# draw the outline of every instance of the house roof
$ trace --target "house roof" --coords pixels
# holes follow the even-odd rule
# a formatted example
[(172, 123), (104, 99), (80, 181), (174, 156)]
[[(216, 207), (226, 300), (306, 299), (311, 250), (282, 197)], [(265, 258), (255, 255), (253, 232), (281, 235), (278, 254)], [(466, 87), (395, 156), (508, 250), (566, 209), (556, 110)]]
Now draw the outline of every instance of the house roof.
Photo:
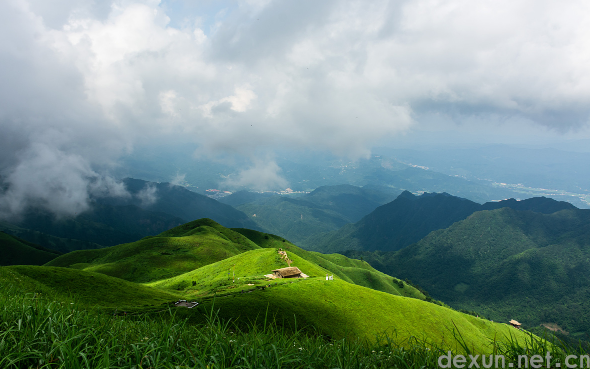
[(508, 322), (513, 325), (517, 325), (519, 326), (522, 324), (517, 321), (513, 319)]
[(275, 269), (277, 270), (272, 270), (272, 272), (278, 272), (282, 277), (286, 277), (294, 275), (297, 275), (303, 273), (296, 267), (285, 267), (287, 268)]

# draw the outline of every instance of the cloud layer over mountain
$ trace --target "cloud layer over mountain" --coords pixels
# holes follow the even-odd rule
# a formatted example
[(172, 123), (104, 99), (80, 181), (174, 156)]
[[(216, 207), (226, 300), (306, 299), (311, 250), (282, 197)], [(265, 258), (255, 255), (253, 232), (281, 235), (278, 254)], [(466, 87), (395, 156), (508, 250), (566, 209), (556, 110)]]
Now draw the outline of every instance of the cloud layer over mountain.
[(441, 114), (458, 122), (514, 117), (564, 132), (587, 124), (590, 112), (590, 22), (590, 5), (584, 1), (571, 2), (430, 0), (402, 1), (277, 1), (205, 2), (201, 9), (182, 1), (77, 1), (7, 0), (0, 3), (0, 174), (7, 188), (0, 198), (0, 213), (9, 216), (31, 206), (41, 206), (63, 214), (72, 214), (87, 209), (89, 195), (122, 195), (125, 191), (108, 177), (108, 171), (134, 144), (161, 138), (172, 142), (176, 136), (195, 143), (196, 154), (212, 156), (234, 154), (250, 157), (253, 165), (238, 177), (249, 184), (259, 178), (283, 186), (280, 169), (273, 161), (261, 163), (276, 147), (325, 149), (350, 158), (366, 157), (373, 145), (408, 129), (424, 114)]

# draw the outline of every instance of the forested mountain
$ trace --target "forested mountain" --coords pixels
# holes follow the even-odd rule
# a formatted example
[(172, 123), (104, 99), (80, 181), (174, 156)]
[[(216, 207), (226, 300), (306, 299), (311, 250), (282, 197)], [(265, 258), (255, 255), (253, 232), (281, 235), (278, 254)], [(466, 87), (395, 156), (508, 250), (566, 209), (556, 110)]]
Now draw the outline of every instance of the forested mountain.
[[(182, 219), (168, 214), (146, 210), (134, 205), (124, 205), (116, 206), (95, 202), (88, 211), (75, 217), (67, 217), (56, 219), (54, 215), (45, 211), (31, 211), (18, 223), (18, 227), (66, 239), (71, 239), (98, 244), (104, 246), (114, 245), (127, 242), (131, 242), (148, 235), (156, 234), (183, 223)], [(50, 245), (43, 245), (50, 248)]]
[(133, 179), (125, 179), (124, 183), (129, 194), (128, 196), (105, 198), (93, 198), (89, 210), (74, 217), (65, 217), (57, 219), (51, 212), (39, 210), (32, 210), (25, 214), (16, 224), (4, 223), (0, 224), (0, 228), (9, 233), (39, 244), (45, 247), (65, 252), (80, 249), (86, 249), (132, 242), (143, 237), (157, 234), (194, 219), (209, 217), (224, 225), (232, 227), (246, 227), (256, 229), (261, 229), (243, 213), (230, 206), (180, 187), (165, 183), (156, 183)]
[(571, 209), (563, 210), (550, 214), (501, 208), (489, 211), (479, 211), (445, 229), (433, 232), (418, 242), (394, 253), (368, 252), (349, 252), (345, 255), (362, 258), (384, 273), (395, 272), (396, 276), (409, 279), (429, 291), (432, 296), (458, 308), (477, 311), (490, 319), (505, 321), (514, 318), (530, 327), (542, 324), (556, 324), (564, 330), (581, 338), (590, 333), (590, 308), (587, 303), (590, 299), (590, 210)]
[(159, 183), (149, 182), (136, 179), (128, 178), (123, 181), (132, 196), (127, 198), (121, 198), (117, 199), (117, 204), (134, 205), (140, 207), (145, 210), (164, 213), (182, 219), (183, 223), (202, 218), (208, 218), (212, 219), (226, 227), (243, 227), (255, 229), (261, 229), (243, 213), (228, 205), (200, 194), (191, 191), (181, 186), (173, 185), (169, 183)]
[(6, 233), (29, 242), (57, 252), (64, 253), (76, 250), (92, 249), (101, 248), (102, 246), (96, 243), (69, 238), (70, 237), (64, 238), (51, 235), (41, 232), (25, 228), (19, 227), (13, 224), (5, 222), (0, 222), (0, 230)]
[(496, 202), (491, 202), (481, 205), (471, 201), (444, 193), (426, 193), (418, 196), (406, 191), (392, 202), (379, 207), (356, 223), (347, 225), (340, 229), (311, 239), (308, 243), (310, 248), (322, 252), (331, 252), (348, 250), (389, 251), (396, 251), (420, 240), (434, 230), (447, 228), (452, 224), (467, 217), (477, 211), (507, 207), (544, 213), (551, 213), (559, 210), (576, 208), (569, 203), (556, 201), (552, 199), (541, 197), (518, 201), (512, 199)]
[(516, 210), (538, 212), (536, 213), (551, 214), (563, 210), (567, 210), (578, 209), (570, 203), (562, 201), (558, 201), (550, 198), (540, 197), (535, 197), (518, 201), (513, 198), (496, 202), (489, 202), (482, 205), (481, 210), (492, 210), (507, 207)]

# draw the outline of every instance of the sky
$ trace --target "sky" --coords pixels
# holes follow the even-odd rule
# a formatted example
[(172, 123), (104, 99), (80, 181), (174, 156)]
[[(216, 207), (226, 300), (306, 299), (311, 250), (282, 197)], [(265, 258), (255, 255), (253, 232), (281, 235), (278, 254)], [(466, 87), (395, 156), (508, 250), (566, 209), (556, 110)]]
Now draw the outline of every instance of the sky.
[(149, 144), (193, 143), (196, 158), (242, 157), (252, 164), (236, 177), (240, 181), (264, 180), (284, 185), (272, 153), (279, 149), (324, 150), (349, 159), (367, 158), (374, 147), (403, 143), (407, 146), (424, 138), (433, 142), (450, 137), (465, 141), (496, 141), (559, 140), (589, 138), (590, 84), (590, 3), (586, 1), (503, 0), (485, 1), (450, 0), (376, 1), (292, 1), (248, 0), (240, 1), (128, 0), (106, 1), (84, 0), (3, 0), (0, 4), (0, 176), (4, 184), (0, 198), (0, 217), (10, 218), (33, 206), (68, 215), (87, 210), (90, 196), (128, 196), (123, 186), (109, 175), (121, 157)]

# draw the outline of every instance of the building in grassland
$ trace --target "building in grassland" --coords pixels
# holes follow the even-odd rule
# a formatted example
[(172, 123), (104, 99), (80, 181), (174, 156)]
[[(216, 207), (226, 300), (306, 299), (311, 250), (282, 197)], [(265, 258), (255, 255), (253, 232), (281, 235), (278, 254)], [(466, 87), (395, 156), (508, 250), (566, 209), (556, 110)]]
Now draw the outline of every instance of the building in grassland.
[(277, 270), (272, 270), (273, 276), (276, 278), (303, 278), (302, 273), (297, 267), (285, 267), (287, 268), (275, 269)]

